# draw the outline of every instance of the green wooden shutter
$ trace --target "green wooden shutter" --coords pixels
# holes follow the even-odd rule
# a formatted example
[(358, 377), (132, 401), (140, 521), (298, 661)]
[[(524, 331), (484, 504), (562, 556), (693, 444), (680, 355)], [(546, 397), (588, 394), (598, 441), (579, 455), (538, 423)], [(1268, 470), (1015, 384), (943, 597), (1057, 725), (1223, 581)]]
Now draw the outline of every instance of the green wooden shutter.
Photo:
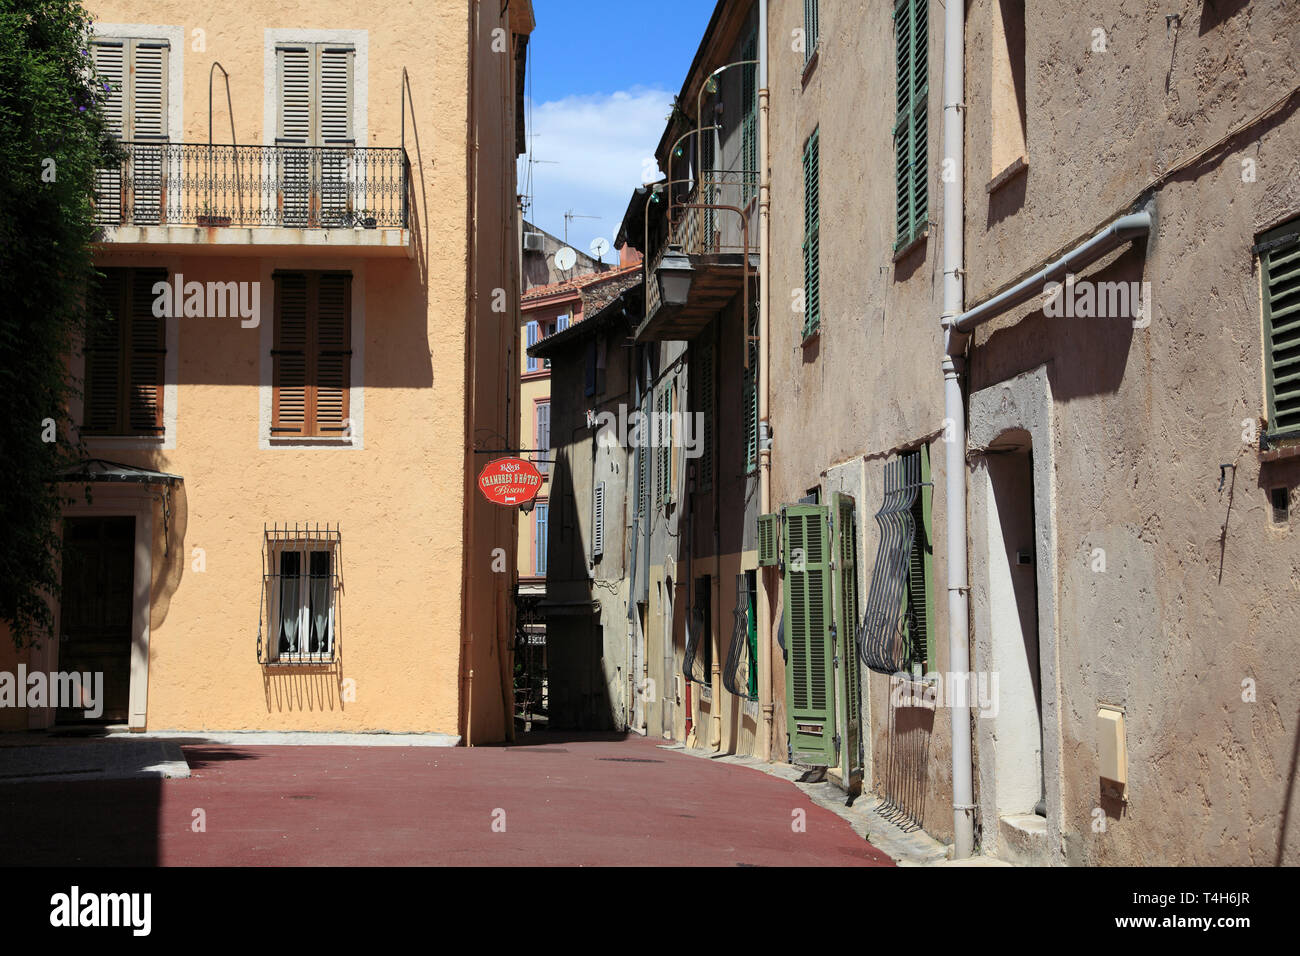
[[(757, 86), (757, 64), (746, 64), (742, 69), (742, 108), (744, 112), (742, 123), (742, 161), (743, 177), (741, 206), (747, 205), (757, 192), (758, 181)], [(741, 57), (743, 61), (757, 60), (757, 40), (755, 34), (751, 34), (744, 44)]]
[(934, 618), (933, 573), (933, 544), (931, 468), (928, 445), (908, 454), (918, 457), (922, 485), (912, 506), (912, 514), (916, 537), (911, 549), (907, 585), (904, 591), (904, 622), (906, 646), (910, 649), (909, 661), (914, 670), (921, 667), (926, 672), (935, 670), (935, 651), (932, 631)]
[(1263, 298), (1268, 429), (1271, 436), (1300, 436), (1300, 219), (1287, 224), (1261, 237), (1261, 244), (1277, 243), (1262, 251), (1260, 256)]
[(779, 546), (779, 530), (780, 514), (769, 514), (757, 516), (757, 538), (758, 562), (760, 566), (775, 566), (780, 561)]
[(819, 40), (819, 7), (818, 0), (804, 0), (805, 64), (810, 60), (817, 47)]
[(835, 734), (833, 716), (833, 649), (830, 642), (833, 616), (829, 544), (829, 507), (819, 505), (796, 505), (783, 508), (785, 563), (783, 588), (786, 646), (789, 654), (786, 669), (788, 729), (793, 760), (818, 767), (835, 765)]
[(802, 334), (805, 338), (817, 330), (820, 323), (820, 282), (819, 211), (819, 128), (812, 133), (805, 145), (803, 160), (804, 190), (804, 237), (803, 248), (805, 312)]
[(862, 732), (860, 697), (860, 670), (856, 639), (859, 617), (859, 597), (856, 566), (856, 543), (855, 500), (848, 494), (834, 493), (831, 507), (834, 523), (833, 544), (834, 562), (832, 573), (834, 603), (836, 686), (841, 732), (839, 763), (843, 781), (847, 787), (853, 776), (862, 774), (861, 746)]
[(896, 74), (896, 115), (894, 132), (896, 179), (896, 250), (908, 245), (920, 235), (928, 218), (928, 0), (895, 0)]

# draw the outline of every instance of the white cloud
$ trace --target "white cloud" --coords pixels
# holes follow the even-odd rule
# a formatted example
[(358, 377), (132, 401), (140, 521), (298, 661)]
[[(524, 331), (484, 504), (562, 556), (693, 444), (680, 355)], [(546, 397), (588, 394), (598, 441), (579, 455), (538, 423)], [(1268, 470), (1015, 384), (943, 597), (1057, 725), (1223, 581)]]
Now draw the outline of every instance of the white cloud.
[[(528, 128), (535, 163), (532, 168), (532, 207), (527, 218), (552, 234), (563, 237), (566, 211), (599, 218), (573, 220), (569, 226), (569, 244), (585, 253), (593, 237), (601, 236), (613, 242), (633, 189), (645, 180), (660, 178), (652, 156), (666, 125), (674, 94), (660, 89), (635, 88), (610, 94), (574, 96), (533, 105)], [(527, 189), (527, 156), (519, 159), (519, 190)]]

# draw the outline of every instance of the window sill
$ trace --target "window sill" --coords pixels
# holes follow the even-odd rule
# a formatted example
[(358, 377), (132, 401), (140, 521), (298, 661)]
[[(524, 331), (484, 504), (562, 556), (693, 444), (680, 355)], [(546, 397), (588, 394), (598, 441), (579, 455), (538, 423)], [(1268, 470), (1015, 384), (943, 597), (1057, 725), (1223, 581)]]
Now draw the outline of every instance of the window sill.
[(120, 434), (88, 433), (82, 430), (81, 435), (88, 442), (103, 442), (113, 445), (125, 443), (144, 443), (162, 445), (165, 440), (164, 436), (156, 433), (140, 434)]
[(324, 667), (335, 664), (335, 659), (332, 655), (319, 655), (285, 656), (263, 662), (263, 666), (272, 668), (279, 667), (296, 667), (300, 668), (318, 666)]
[(1271, 447), (1258, 453), (1259, 460), (1263, 463), (1289, 459), (1300, 458), (1300, 435), (1278, 437), (1278, 441), (1284, 441), (1289, 443)]
[(808, 59), (803, 69), (801, 80), (803, 88), (806, 88), (812, 74), (815, 70), (820, 58), (820, 42), (818, 42)]
[(931, 227), (928, 221), (920, 232), (914, 237), (896, 250), (893, 256), (893, 262), (897, 263), (908, 255), (919, 246), (924, 244), (928, 238)]
[(308, 447), (325, 448), (355, 448), (355, 439), (350, 437), (344, 438), (327, 437), (279, 436), (271, 435), (268, 439), (270, 446), (274, 448)]
[(1022, 154), (986, 184), (986, 192), (990, 195), (1027, 170), (1028, 166), (1026, 156)]

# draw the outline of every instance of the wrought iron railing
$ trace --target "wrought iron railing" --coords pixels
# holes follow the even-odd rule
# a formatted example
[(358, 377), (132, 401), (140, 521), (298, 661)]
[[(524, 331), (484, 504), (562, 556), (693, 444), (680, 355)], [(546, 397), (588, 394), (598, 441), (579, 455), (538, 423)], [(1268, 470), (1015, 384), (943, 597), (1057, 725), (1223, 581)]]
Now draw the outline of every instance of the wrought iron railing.
[[(671, 247), (689, 255), (743, 255), (754, 251), (742, 221), (747, 221), (752, 214), (751, 203), (757, 195), (758, 177), (756, 172), (737, 170), (710, 170), (701, 182), (693, 184), (685, 200), (668, 204), (668, 233), (666, 241), (648, 259), (647, 276), (653, 276), (666, 251)], [(656, 281), (646, 281), (646, 315), (654, 315), (660, 305), (659, 291)], [(683, 183), (669, 183), (670, 190)]]
[(324, 228), (405, 228), (408, 224), (410, 171), (405, 151), (400, 148), (214, 145), (124, 142), (122, 162), (97, 171), (95, 197), (98, 223), (109, 226), (167, 225)]

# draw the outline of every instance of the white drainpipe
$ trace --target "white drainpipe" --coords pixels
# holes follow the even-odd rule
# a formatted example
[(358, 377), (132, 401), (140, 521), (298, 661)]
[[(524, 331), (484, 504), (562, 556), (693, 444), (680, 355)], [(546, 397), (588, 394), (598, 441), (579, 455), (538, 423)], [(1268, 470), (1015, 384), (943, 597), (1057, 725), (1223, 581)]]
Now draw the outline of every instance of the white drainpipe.
[[(951, 163), (953, 175), (944, 178), (943, 211), (943, 319), (945, 330), (945, 354), (942, 364), (944, 377), (946, 453), (945, 457), (946, 505), (948, 516), (947, 556), (949, 644), (949, 672), (956, 674), (969, 674), (968, 622), (969, 600), (966, 541), (965, 420), (960, 377), (964, 367), (964, 335), (959, 343), (947, 323), (962, 310), (964, 287), (962, 268), (964, 252), (964, 137), (962, 113), (964, 106), (964, 3), (948, 1), (945, 7), (943, 100), (943, 142), (945, 163)], [(952, 765), (955, 860), (970, 857), (973, 848), (974, 814), (972, 775), (970, 705), (968, 699), (951, 702)]]
[[(969, 590), (967, 552), (966, 423), (961, 381), (970, 334), (980, 324), (1043, 293), (1046, 283), (1065, 280), (1066, 275), (1086, 267), (1119, 246), (1149, 233), (1153, 221), (1148, 210), (1122, 216), (1054, 262), (1006, 290), (963, 312), (964, 202), (963, 112), (964, 74), (964, 4), (948, 2), (945, 15), (943, 140), (946, 160), (952, 160), (954, 175), (944, 185), (943, 218), (943, 327), (946, 341), (943, 362), (946, 428), (945, 479), (948, 525), (947, 552), (949, 648), (949, 671), (955, 674), (969, 674)], [(972, 855), (974, 812), (972, 776), (970, 701), (968, 696), (951, 707), (954, 838), (954, 859)]]
[[(769, 315), (770, 262), (768, 253), (770, 206), (769, 154), (768, 133), (769, 105), (767, 37), (769, 0), (759, 0), (758, 49), (759, 173), (759, 350), (757, 376), (758, 402), (759, 514), (771, 513), (769, 393)], [(770, 569), (759, 568), (756, 579), (758, 595), (759, 696), (763, 717), (758, 753), (765, 761), (771, 759), (774, 734), (774, 695), (772, 674), (773, 656), (772, 645), (773, 637), (771, 621), (772, 603), (763, 582), (765, 572), (771, 577)]]

